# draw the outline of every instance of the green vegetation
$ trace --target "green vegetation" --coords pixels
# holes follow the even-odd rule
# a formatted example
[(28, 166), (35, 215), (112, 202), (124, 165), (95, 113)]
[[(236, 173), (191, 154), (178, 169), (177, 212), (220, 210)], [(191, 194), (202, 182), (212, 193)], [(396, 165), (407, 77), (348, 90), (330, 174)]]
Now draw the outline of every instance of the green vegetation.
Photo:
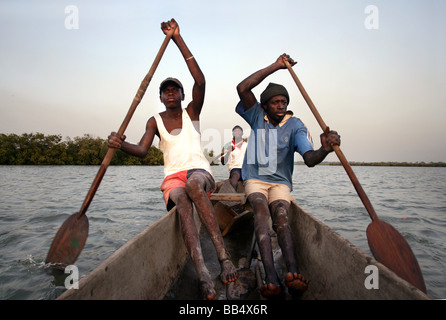
[[(100, 165), (108, 149), (107, 141), (99, 138), (94, 138), (90, 135), (86, 134), (82, 137), (68, 138), (64, 142), (61, 135), (45, 135), (41, 133), (33, 133), (29, 134), (25, 133), (20, 136), (15, 134), (0, 134), (0, 165)], [(163, 153), (157, 148), (152, 146), (149, 150), (148, 155), (143, 159), (128, 155), (120, 150), (117, 150), (110, 164), (113, 165), (163, 165)]]
[[(88, 134), (72, 139), (68, 137), (63, 141), (61, 135), (45, 135), (41, 133), (26, 133), (21, 135), (11, 134), (0, 134), (0, 165), (100, 165), (108, 149), (107, 140), (99, 138), (95, 138)], [(148, 155), (143, 159), (129, 155), (119, 150), (117, 150), (110, 164), (113, 165), (163, 165), (163, 153), (157, 148), (153, 146), (149, 150)], [(417, 167), (446, 167), (446, 163), (442, 162), (417, 162), (413, 163), (407, 162), (349, 162), (353, 166), (394, 166)], [(205, 150), (205, 155), (210, 162), (214, 157), (214, 151)], [(338, 162), (324, 162), (320, 165), (342, 165)], [(303, 164), (303, 162), (296, 162), (296, 164)]]

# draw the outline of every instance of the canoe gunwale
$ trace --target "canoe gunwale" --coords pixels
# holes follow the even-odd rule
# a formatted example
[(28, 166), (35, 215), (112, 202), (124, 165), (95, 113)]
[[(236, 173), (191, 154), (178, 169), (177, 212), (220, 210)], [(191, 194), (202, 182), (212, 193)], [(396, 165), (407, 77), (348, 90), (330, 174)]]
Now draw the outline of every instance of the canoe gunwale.
[[(289, 223), (293, 231), (299, 267), (301, 272), (310, 282), (308, 293), (304, 294), (303, 298), (311, 299), (358, 300), (373, 299), (377, 300), (390, 299), (394, 300), (399, 299), (407, 300), (414, 299), (430, 299), (427, 295), (397, 275), (385, 266), (357, 247), (299, 206), (296, 202), (292, 202), (289, 213)], [(372, 274), (364, 269), (368, 266), (376, 266), (378, 279), (378, 289), (367, 289), (365, 283), (374, 279), (366, 278)]]
[[(163, 298), (178, 274), (184, 266), (188, 254), (180, 231), (178, 215), (176, 213), (176, 208), (172, 208), (167, 214), (116, 250), (113, 254), (87, 275), (79, 280), (79, 289), (68, 289), (57, 300), (73, 299), (77, 300), (84, 299), (109, 299), (114, 300), (123, 299), (147, 299), (158, 300)], [(194, 217), (198, 230), (201, 226), (201, 222), (194, 210)]]

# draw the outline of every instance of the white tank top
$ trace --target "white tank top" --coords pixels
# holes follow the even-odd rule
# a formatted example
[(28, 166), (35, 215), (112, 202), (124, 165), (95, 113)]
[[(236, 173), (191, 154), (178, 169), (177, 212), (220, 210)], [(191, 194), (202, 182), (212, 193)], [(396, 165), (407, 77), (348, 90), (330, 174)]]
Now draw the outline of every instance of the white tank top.
[[(231, 153), (228, 162), (228, 168), (229, 172), (234, 168), (242, 168), (244, 157), (248, 143), (244, 141), (243, 141), (240, 146), (235, 147), (235, 148)], [(234, 143), (233, 141), (230, 146), (231, 148), (234, 144)]]
[(155, 114), (154, 118), (155, 118), (160, 136), (160, 149), (163, 153), (164, 159), (164, 174), (167, 176), (181, 171), (200, 168), (206, 170), (212, 175), (209, 162), (204, 155), (201, 148), (201, 135), (195, 128), (188, 114), (186, 109), (183, 109), (182, 116), (182, 127), (181, 132), (177, 135), (173, 135), (168, 132), (165, 127), (162, 119), (159, 114)]

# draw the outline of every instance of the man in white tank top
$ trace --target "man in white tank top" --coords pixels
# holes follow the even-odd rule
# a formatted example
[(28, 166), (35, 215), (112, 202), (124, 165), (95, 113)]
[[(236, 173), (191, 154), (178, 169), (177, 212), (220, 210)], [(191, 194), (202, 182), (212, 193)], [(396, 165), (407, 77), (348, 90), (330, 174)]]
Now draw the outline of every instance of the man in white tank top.
[(172, 38), (183, 56), (195, 82), (192, 91), (192, 100), (184, 110), (181, 104), (185, 97), (182, 84), (178, 79), (168, 78), (160, 84), (160, 100), (165, 106), (167, 110), (150, 118), (147, 123), (145, 132), (139, 144), (132, 144), (125, 141), (125, 135), (120, 137), (112, 131), (108, 141), (109, 147), (118, 148), (129, 154), (145, 158), (156, 134), (160, 139), (160, 147), (163, 152), (165, 179), (161, 187), (165, 201), (168, 207), (175, 205), (181, 222), (181, 230), (185, 243), (198, 275), (201, 292), (204, 299), (215, 299), (216, 293), (210, 274), (204, 263), (198, 232), (193, 217), (193, 205), (194, 203), (201, 220), (206, 227), (214, 244), (221, 267), (221, 279), (223, 283), (235, 281), (238, 276), (237, 270), (231, 261), (223, 240), (216, 218), (213, 206), (208, 196), (215, 187), (215, 182), (208, 162), (201, 151), (201, 136), (199, 130), (199, 118), (204, 101), (205, 91), (205, 77), (181, 36), (176, 21), (173, 19), (160, 25), (165, 34), (177, 26)]
[(232, 129), (233, 137), (232, 141), (224, 146), (221, 155), (221, 161), (222, 165), (227, 164), (230, 175), (230, 183), (236, 192), (238, 184), (238, 181), (242, 181), (242, 168), (244, 157), (246, 151), (247, 145), (246, 139), (243, 139), (243, 130), (238, 124)]

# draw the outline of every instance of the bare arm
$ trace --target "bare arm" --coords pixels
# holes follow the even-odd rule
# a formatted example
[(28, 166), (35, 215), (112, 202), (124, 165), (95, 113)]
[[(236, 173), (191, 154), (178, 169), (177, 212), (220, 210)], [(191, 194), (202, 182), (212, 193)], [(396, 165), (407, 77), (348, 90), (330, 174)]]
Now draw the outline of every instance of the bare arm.
[(329, 131), (329, 127), (325, 132), (321, 134), (321, 146), (318, 150), (306, 152), (303, 156), (305, 164), (309, 167), (313, 167), (322, 162), (326, 157), (329, 153), (333, 151), (333, 145), (340, 145), (341, 141), (340, 142), (340, 137), (336, 131)]
[(152, 145), (155, 134), (157, 134), (157, 129), (156, 120), (152, 116), (148, 121), (146, 125), (146, 131), (141, 139), (139, 144), (133, 144), (125, 141), (125, 135), (119, 137), (117, 133), (113, 132), (109, 135), (108, 140), (108, 146), (111, 148), (116, 148), (120, 149), (128, 154), (142, 158), (146, 156), (151, 145)]
[(192, 100), (189, 104), (187, 108), (188, 113), (192, 120), (199, 120), (199, 116), (204, 103), (205, 91), (205, 78), (195, 58), (189, 50), (180, 33), (178, 23), (173, 19), (169, 21), (162, 23), (161, 26), (162, 29), (165, 34), (171, 29), (176, 27), (175, 31), (172, 38), (175, 43), (178, 47), (182, 55), (185, 60), (189, 70), (194, 80), (194, 83), (192, 91)]
[(221, 155), (221, 164), (224, 165), (228, 163), (229, 159), (229, 157), (234, 148), (231, 145), (231, 148), (225, 149), (222, 150)]
[(267, 67), (260, 70), (251, 75), (240, 83), (237, 87), (237, 91), (245, 110), (247, 110), (252, 107), (256, 103), (256, 99), (252, 91), (252, 89), (258, 85), (268, 76), (280, 69), (285, 69), (286, 67), (284, 60), (287, 60), (292, 66), (296, 64), (289, 56), (290, 55), (283, 54), (272, 64)]

